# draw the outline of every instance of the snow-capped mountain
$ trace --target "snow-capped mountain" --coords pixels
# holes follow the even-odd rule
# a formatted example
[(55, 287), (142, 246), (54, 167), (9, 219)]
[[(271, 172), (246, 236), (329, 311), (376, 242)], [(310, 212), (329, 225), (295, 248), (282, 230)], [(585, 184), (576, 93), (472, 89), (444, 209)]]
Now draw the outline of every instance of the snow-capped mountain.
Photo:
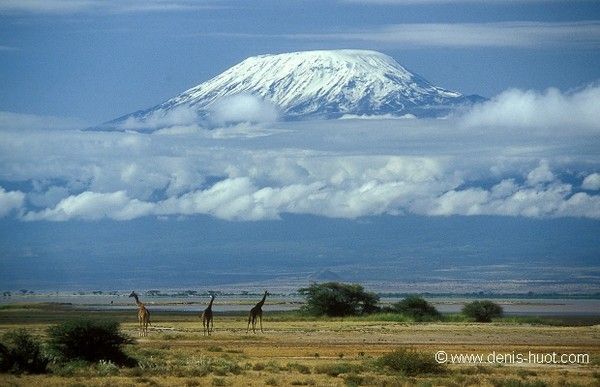
[(159, 119), (175, 109), (190, 108), (201, 117), (207, 117), (219, 101), (237, 95), (252, 95), (274, 104), (279, 110), (283, 119), (336, 118), (346, 115), (388, 115), (401, 116), (407, 114), (418, 116), (441, 116), (454, 107), (483, 100), (480, 96), (468, 96), (433, 85), (423, 78), (410, 72), (389, 56), (375, 51), (359, 50), (321, 50), (268, 55), (261, 55), (248, 58), (217, 76), (186, 91), (150, 109), (133, 113), (114, 120), (109, 124), (115, 124), (129, 120)]

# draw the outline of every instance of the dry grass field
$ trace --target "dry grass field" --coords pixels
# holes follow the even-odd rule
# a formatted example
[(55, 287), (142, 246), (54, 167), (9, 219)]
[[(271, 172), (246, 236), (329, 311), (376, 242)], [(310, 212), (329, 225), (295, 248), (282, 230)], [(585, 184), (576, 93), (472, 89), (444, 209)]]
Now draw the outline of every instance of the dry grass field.
[[(246, 333), (246, 315), (215, 315), (215, 332), (209, 337), (203, 335), (200, 320), (196, 314), (174, 313), (154, 313), (149, 336), (138, 338), (135, 312), (83, 312), (64, 307), (43, 305), (0, 309), (0, 334), (15, 328), (24, 328), (43, 339), (49, 325), (77, 315), (110, 317), (122, 322), (121, 328), (137, 341), (125, 350), (140, 362), (136, 368), (120, 368), (111, 363), (86, 364), (74, 363), (55, 368), (50, 375), (0, 375), (0, 386), (52, 385), (93, 386), (144, 385), (148, 386), (263, 385), (281, 386), (300, 385), (331, 386), (357, 385), (486, 386), (557, 386), (573, 385), (600, 386), (600, 325), (533, 324), (511, 321), (503, 321), (484, 324), (461, 322), (413, 323), (356, 318), (327, 318), (313, 319), (291, 314), (278, 314), (265, 312), (264, 333)], [(433, 359), (434, 353), (442, 350), (450, 354), (529, 353), (585, 353), (590, 355), (590, 363), (577, 365), (567, 364), (538, 365), (528, 364), (449, 364), (431, 372), (405, 373), (382, 365), (378, 358), (401, 348), (411, 349)]]

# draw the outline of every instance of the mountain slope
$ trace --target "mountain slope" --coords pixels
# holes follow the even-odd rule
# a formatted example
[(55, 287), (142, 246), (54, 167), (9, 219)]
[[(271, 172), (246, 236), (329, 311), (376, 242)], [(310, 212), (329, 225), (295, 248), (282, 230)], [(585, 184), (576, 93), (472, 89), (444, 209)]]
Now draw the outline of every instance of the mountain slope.
[(215, 77), (190, 89), (175, 97), (150, 109), (121, 117), (113, 122), (121, 122), (133, 117), (141, 121), (151, 116), (156, 117), (182, 107), (191, 108), (205, 118), (219, 101), (235, 95), (252, 95), (257, 96), (276, 105), (284, 119), (337, 118), (345, 114), (358, 115), (378, 115), (389, 114), (396, 115), (413, 114), (417, 116), (437, 116), (446, 114), (452, 107), (484, 99), (477, 96), (467, 96), (435, 86), (407, 70), (390, 57), (379, 52), (362, 50), (321, 50), (250, 57)]

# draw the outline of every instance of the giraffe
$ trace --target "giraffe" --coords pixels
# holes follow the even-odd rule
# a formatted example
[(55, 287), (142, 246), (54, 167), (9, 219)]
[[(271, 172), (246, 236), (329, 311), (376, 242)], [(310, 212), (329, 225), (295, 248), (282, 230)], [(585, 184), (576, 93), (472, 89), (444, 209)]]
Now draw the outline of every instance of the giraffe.
[(260, 328), (261, 332), (263, 332), (262, 321), (262, 307), (266, 299), (267, 295), (269, 295), (268, 291), (265, 290), (265, 292), (262, 299), (250, 310), (248, 321), (247, 333), (249, 332), (250, 324), (252, 324), (252, 328), (254, 333), (256, 333), (255, 329), (256, 321), (257, 317), (258, 317), (260, 324)]
[(150, 315), (148, 310), (142, 302), (140, 302), (137, 293), (136, 294), (134, 290), (129, 296), (134, 298), (136, 303), (138, 307), (138, 311), (139, 329), (140, 329), (139, 336), (147, 336), (148, 332), (148, 326), (150, 323)]
[(215, 298), (214, 294), (211, 294), (211, 299), (208, 306), (203, 312), (201, 316), (202, 319), (204, 335), (210, 335), (212, 330), (214, 329), (212, 308), (213, 302)]

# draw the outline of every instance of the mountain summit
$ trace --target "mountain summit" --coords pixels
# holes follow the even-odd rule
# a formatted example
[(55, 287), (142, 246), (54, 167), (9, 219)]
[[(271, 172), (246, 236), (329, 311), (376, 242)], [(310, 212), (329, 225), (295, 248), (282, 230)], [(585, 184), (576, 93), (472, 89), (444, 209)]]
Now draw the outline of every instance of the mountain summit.
[(284, 119), (338, 118), (344, 115), (388, 115), (399, 116), (410, 114), (421, 117), (433, 117), (445, 114), (454, 107), (483, 100), (480, 96), (468, 96), (433, 85), (423, 78), (410, 72), (389, 56), (375, 51), (359, 50), (320, 50), (269, 55), (261, 55), (248, 58), (217, 76), (186, 91), (150, 109), (133, 113), (119, 118), (111, 123), (124, 122), (128, 119), (144, 120), (150, 117), (157, 119), (178, 108), (190, 108), (202, 117), (207, 117), (222, 100), (238, 95), (252, 95), (275, 105)]

